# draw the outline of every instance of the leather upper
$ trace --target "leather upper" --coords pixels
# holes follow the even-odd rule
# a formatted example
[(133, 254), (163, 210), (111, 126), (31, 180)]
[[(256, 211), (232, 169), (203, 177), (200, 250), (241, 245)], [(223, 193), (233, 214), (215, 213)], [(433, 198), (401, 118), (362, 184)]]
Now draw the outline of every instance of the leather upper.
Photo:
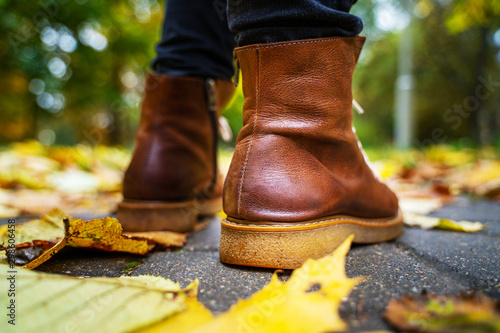
[[(221, 195), (221, 183), (213, 184), (214, 174), (217, 170), (214, 162), (215, 144), (213, 139), (215, 130), (211, 123), (208, 110), (205, 80), (200, 78), (168, 76), (157, 74), (147, 74), (140, 123), (136, 137), (136, 145), (133, 157), (124, 177), (123, 194), (126, 199), (164, 201), (179, 201), (190, 200), (197, 197), (210, 197)], [(229, 81), (217, 80), (217, 110), (220, 110), (230, 97), (234, 88)]]
[(398, 204), (396, 196), (383, 184), (379, 181), (365, 161), (352, 128), (352, 74), (365, 37), (336, 37), (286, 42), (250, 45), (235, 50), (241, 68), (244, 96), (243, 127), (238, 136), (234, 155), (226, 179), (224, 191), (224, 210), (229, 217), (246, 220), (286, 222), (303, 221), (340, 214), (369, 218), (391, 217), (397, 214)]

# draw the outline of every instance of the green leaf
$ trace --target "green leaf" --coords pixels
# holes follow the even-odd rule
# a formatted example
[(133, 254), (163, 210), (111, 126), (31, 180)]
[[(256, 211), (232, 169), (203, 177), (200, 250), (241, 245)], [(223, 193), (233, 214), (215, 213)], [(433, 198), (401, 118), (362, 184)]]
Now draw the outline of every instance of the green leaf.
[[(0, 294), (0, 306), (5, 310), (10, 303), (11, 298), (15, 300), (15, 326), (2, 323), (2, 332), (108, 332), (129, 332), (157, 322), (185, 309), (185, 300), (189, 293), (196, 293), (197, 282), (183, 290), (174, 282), (158, 277), (149, 276), (114, 278), (76, 278), (59, 275), (48, 274), (19, 269), (16, 274), (8, 273), (9, 268), (5, 266), (0, 266), (0, 290), (5, 291)], [(11, 286), (10, 275), (15, 278), (15, 297), (9, 297), (7, 292)]]
[(463, 220), (461, 221), (456, 221), (448, 219), (440, 219), (435, 227), (437, 229), (457, 231), (466, 232), (475, 232), (484, 229), (486, 225), (479, 222), (472, 222)]
[(483, 224), (480, 222), (474, 222), (462, 220), (463, 221), (456, 221), (449, 219), (435, 217), (431, 217), (407, 212), (404, 212), (404, 223), (409, 226), (418, 227), (425, 229), (438, 229), (455, 231), (466, 232), (476, 232), (486, 228), (487, 224)]

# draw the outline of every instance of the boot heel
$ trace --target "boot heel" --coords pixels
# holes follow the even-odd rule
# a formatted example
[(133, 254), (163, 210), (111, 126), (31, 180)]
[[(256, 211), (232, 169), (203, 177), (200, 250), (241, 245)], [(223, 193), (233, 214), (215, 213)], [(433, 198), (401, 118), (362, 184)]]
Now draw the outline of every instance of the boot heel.
[(399, 211), (395, 217), (384, 219), (364, 219), (346, 216), (333, 216), (319, 220), (305, 222), (283, 223), (240, 221), (223, 219), (221, 225), (220, 258), (223, 263), (239, 265), (271, 268), (292, 269), (298, 268), (308, 259), (318, 259), (333, 252), (348, 236), (355, 234), (354, 243), (375, 243), (395, 239), (402, 231), (402, 215)]

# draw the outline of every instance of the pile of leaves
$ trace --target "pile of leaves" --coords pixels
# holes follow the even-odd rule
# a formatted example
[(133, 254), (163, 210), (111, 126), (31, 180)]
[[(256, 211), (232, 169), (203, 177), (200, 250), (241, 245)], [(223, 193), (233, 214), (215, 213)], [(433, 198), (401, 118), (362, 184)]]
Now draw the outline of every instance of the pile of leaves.
[(456, 149), (449, 146), (440, 145), (428, 147), (423, 150), (396, 151), (392, 150), (368, 150), (367, 152), (383, 180), (397, 193), (400, 199), (402, 210), (410, 212), (424, 214), (428, 213), (454, 200), (457, 195), (468, 195), (473, 197), (486, 198), (500, 201), (500, 151), (494, 147), (486, 147), (479, 149)]
[[(105, 216), (113, 212), (121, 198), (122, 177), (131, 157), (130, 151), (115, 147), (78, 145), (74, 147), (47, 147), (36, 141), (15, 143), (0, 151), (0, 218), (5, 218), (23, 215), (43, 215), (56, 207), (74, 216)], [(479, 149), (456, 149), (449, 146), (432, 146), (422, 150), (414, 150), (400, 151), (382, 148), (366, 151), (382, 178), (398, 195), (401, 207), (405, 213), (427, 214), (447, 203), (452, 202), (456, 196), (463, 195), (500, 200), (500, 152), (495, 147), (486, 147)], [(222, 175), (227, 170), (232, 153), (228, 151), (220, 151), (219, 162)]]
[(4, 218), (25, 215), (39, 215), (44, 214), (55, 208), (59, 208), (73, 215), (80, 215), (95, 216), (108, 214), (114, 210), (117, 202), (121, 199), (121, 186), (123, 173), (130, 160), (130, 153), (121, 148), (102, 146), (91, 147), (86, 145), (78, 145), (74, 147), (47, 147), (36, 141), (30, 141), (22, 143), (15, 143), (0, 151), (0, 218)]
[[(225, 313), (215, 317), (197, 300), (198, 281), (183, 289), (176, 283), (160, 277), (149, 276), (110, 278), (74, 278), (19, 269), (15, 277), (18, 284), (31, 286), (17, 290), (17, 311), (27, 318), (37, 318), (37, 320), (20, 320), (7, 327), (13, 331), (49, 331), (58, 332), (77, 328), (81, 332), (103, 331), (108, 332), (301, 332), (321, 332), (344, 331), (348, 326), (340, 319), (338, 308), (342, 299), (348, 296), (352, 289), (363, 278), (348, 278), (345, 274), (345, 257), (349, 250), (352, 237), (349, 237), (334, 253), (317, 260), (309, 260), (300, 268), (294, 271), (288, 280), (283, 282), (275, 272), (269, 284), (246, 300), (241, 300)], [(0, 288), (7, 290), (10, 282), (3, 278), (0, 282)], [(7, 275), (8, 266), (0, 265), (0, 274)], [(0, 296), (0, 302), (7, 298), (5, 293)]]
[[(133, 232), (123, 232), (123, 228), (117, 219), (109, 217), (85, 221), (81, 219), (76, 219), (58, 209), (54, 209), (50, 213), (43, 216), (39, 219), (33, 219), (21, 223), (0, 225), (0, 264), (9, 265), (13, 270), (17, 265), (27, 269), (34, 269), (49, 259), (66, 246), (80, 247), (112, 252), (124, 252), (141, 255), (145, 255), (154, 249), (162, 250), (168, 248), (182, 247), (186, 243), (187, 235), (168, 231)], [(15, 237), (11, 237), (14, 232)]]

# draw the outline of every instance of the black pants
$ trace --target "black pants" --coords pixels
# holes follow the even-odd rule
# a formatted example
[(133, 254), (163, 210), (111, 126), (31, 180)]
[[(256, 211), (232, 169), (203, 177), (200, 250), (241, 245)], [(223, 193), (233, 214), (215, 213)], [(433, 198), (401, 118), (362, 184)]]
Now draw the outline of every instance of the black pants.
[(354, 36), (360, 33), (363, 27), (361, 19), (349, 13), (351, 6), (358, 0), (228, 0), (227, 5), (225, 0), (168, 0), (166, 4), (166, 12), (164, 20), (162, 39), (157, 46), (157, 57), (152, 64), (155, 72), (171, 75), (231, 79), (233, 72), (232, 51), (235, 46), (242, 46), (251, 44), (337, 36)]

